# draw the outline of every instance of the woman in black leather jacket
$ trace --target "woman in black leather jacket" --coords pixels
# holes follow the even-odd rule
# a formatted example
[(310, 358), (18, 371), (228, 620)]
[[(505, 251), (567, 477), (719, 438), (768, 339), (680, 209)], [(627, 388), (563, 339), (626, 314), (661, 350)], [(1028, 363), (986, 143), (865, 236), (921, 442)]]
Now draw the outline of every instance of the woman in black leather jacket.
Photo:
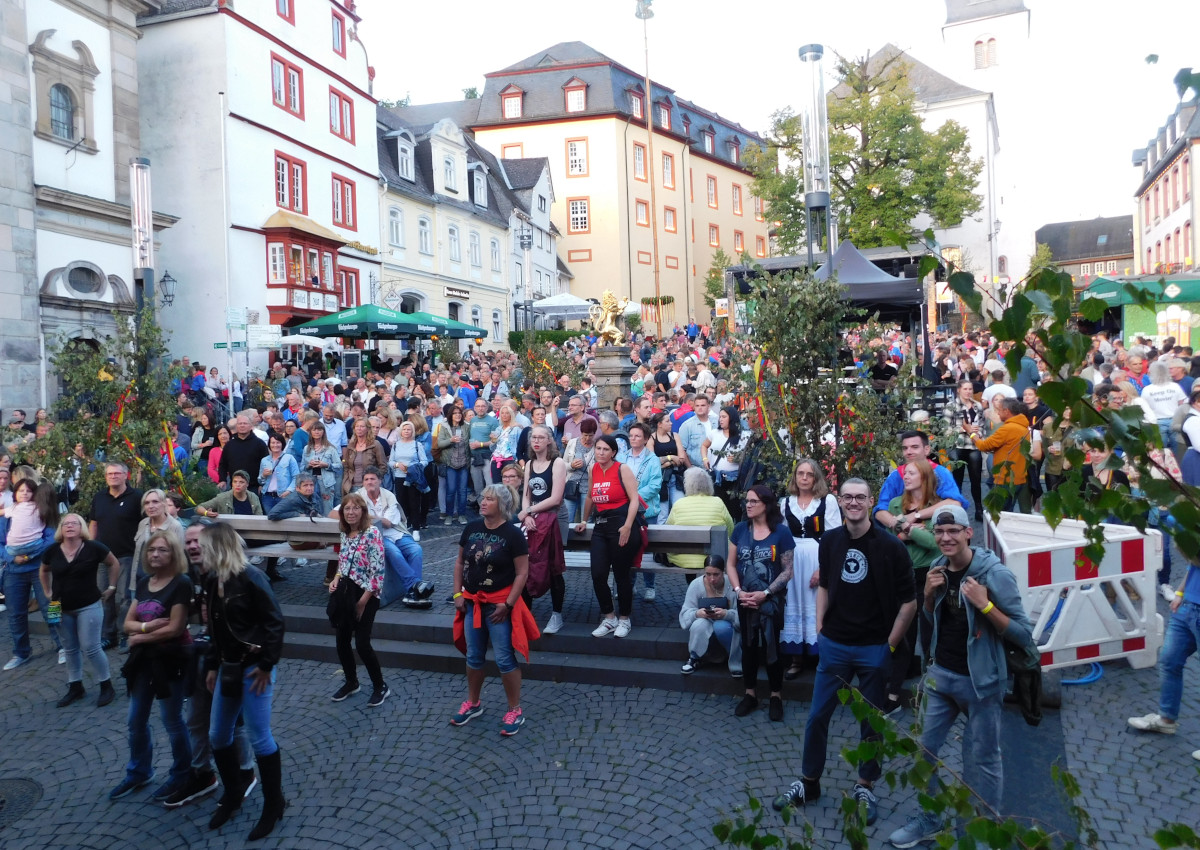
[(247, 564), (240, 537), (230, 526), (218, 522), (202, 530), (200, 542), (208, 572), (205, 578), (205, 592), (208, 603), (208, 624), (211, 641), (205, 663), (207, 688), (213, 693), (210, 740), (224, 792), (208, 828), (221, 827), (241, 806), (246, 787), (233, 742), (234, 728), (240, 713), (243, 717), (258, 764), (264, 799), (262, 816), (249, 837), (252, 841), (268, 835), (282, 816), (286, 804), (282, 792), (281, 755), (270, 726), (275, 670), (280, 658), (284, 636), (284, 618), (265, 573)]

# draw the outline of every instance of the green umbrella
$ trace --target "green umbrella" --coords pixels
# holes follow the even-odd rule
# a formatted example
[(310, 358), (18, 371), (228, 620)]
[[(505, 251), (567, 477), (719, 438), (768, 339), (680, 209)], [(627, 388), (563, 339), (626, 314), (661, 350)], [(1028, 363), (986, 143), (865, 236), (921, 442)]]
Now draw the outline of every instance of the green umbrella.
[(420, 337), (424, 338), (447, 333), (446, 320), (422, 312), (401, 313), (369, 304), (320, 317), (300, 325), (290, 328), (291, 333), (349, 338), (370, 338), (374, 339), (408, 337)]
[(486, 338), (488, 335), (487, 331), (479, 327), (447, 318), (439, 319), (448, 327), (447, 336), (452, 339), (475, 338)]

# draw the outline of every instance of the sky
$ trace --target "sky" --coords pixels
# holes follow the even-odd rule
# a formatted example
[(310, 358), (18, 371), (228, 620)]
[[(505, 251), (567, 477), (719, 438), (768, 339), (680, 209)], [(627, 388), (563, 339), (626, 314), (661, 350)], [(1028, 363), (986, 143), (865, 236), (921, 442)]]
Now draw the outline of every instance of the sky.
[[(1047, 222), (1132, 213), (1137, 177), (1131, 165), (1132, 150), (1146, 145), (1179, 103), (1172, 80), (1180, 67), (1200, 67), (1200, 2), (1189, 0), (1027, 0), (1036, 54), (1027, 100), (1003, 110), (999, 116), (1002, 156), (1009, 134), (1035, 133), (1046, 142), (1028, 164), (1032, 192), (1049, 190), (1040, 206)], [(758, 132), (768, 129), (773, 111), (799, 105), (801, 71), (796, 49), (812, 42), (826, 45), (827, 71), (831, 52), (858, 57), (891, 42), (944, 73), (954, 66), (942, 39), (944, 0), (844, 0), (819, 5), (803, 0), (654, 0), (648, 26), (650, 75), (682, 96)], [(464, 87), (483, 87), (485, 73), (498, 70), (562, 41), (581, 41), (637, 72), (644, 70), (643, 25), (635, 16), (636, 0), (589, 0), (583, 3), (543, 0), (502, 3), (491, 0), (444, 0), (432, 3), (410, 3), (399, 0), (357, 0), (361, 37), (376, 72), (375, 95), (383, 100), (411, 96), (413, 104), (461, 99)], [(968, 70), (947, 75), (966, 85), (980, 87)], [(1150, 53), (1159, 56), (1157, 64), (1146, 64)]]

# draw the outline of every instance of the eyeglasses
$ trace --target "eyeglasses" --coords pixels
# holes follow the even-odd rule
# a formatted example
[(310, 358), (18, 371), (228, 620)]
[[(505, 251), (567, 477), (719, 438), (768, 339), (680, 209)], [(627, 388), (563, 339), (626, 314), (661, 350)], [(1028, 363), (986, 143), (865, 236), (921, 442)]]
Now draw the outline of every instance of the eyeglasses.
[(865, 503), (869, 501), (870, 497), (868, 494), (843, 494), (839, 497), (841, 501), (849, 503)]
[(763, 504), (762, 500), (758, 499), (753, 499), (747, 498), (743, 500), (747, 506), (757, 504)]
[(956, 526), (952, 527), (938, 527), (933, 530), (934, 537), (947, 537), (956, 536), (962, 533), (965, 529), (961, 527)]

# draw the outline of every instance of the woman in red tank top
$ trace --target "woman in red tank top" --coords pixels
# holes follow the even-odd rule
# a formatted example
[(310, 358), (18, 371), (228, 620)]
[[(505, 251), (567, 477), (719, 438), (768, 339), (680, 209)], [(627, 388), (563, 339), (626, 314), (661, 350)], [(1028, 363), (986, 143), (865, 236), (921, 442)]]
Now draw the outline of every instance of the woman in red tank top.
[[(638, 508), (640, 500), (636, 478), (628, 466), (615, 462), (617, 443), (615, 438), (605, 435), (596, 438), (594, 463), (590, 471), (583, 511), (583, 521), (576, 525), (576, 531), (583, 532), (594, 507), (598, 513), (591, 539), (590, 558), (594, 592), (604, 616), (601, 623), (592, 636), (601, 637), (613, 634), (618, 638), (627, 636), (631, 630), (630, 614), (633, 595), (633, 564), (642, 542)], [(615, 575), (617, 589), (617, 608), (615, 613), (608, 581), (610, 571)]]

